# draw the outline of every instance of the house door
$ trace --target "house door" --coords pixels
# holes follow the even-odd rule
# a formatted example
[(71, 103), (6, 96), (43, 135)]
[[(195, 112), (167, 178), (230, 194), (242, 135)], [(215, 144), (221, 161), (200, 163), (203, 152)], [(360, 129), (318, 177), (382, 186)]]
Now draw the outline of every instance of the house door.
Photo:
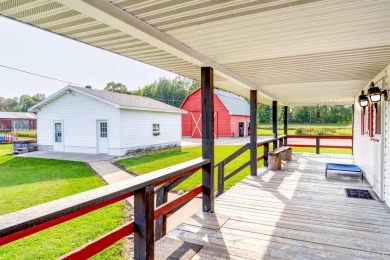
[(98, 153), (101, 154), (107, 154), (108, 152), (108, 123), (105, 119), (103, 122), (103, 120), (97, 122), (97, 134), (98, 144), (97, 142), (98, 149)]
[(63, 121), (54, 121), (54, 136), (53, 151), (63, 152), (64, 151), (64, 147), (63, 140), (64, 142), (63, 129)]
[(239, 122), (239, 129), (238, 134), (239, 132), (239, 137), (244, 137), (245, 135), (245, 123), (243, 122)]

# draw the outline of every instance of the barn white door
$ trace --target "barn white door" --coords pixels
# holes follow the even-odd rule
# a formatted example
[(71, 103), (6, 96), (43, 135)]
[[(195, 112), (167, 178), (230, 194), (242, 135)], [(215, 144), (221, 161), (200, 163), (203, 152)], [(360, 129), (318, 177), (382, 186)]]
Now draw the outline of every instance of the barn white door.
[(105, 120), (101, 120), (97, 121), (97, 138), (98, 142), (97, 143), (98, 149), (98, 153), (101, 154), (107, 154), (108, 152), (108, 122)]
[(64, 128), (63, 121), (54, 121), (54, 134), (53, 151), (63, 152), (64, 150)]

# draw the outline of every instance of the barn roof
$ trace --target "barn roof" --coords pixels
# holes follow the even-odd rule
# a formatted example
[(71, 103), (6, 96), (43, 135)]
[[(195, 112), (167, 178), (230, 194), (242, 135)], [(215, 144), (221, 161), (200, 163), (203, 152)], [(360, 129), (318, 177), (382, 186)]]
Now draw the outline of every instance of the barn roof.
[(220, 99), (229, 111), (231, 115), (243, 115), (250, 116), (250, 106), (248, 102), (243, 98), (239, 96), (232, 93), (227, 92), (215, 89), (214, 88), (214, 92)]
[(98, 100), (112, 105), (118, 108), (133, 110), (140, 110), (161, 112), (178, 113), (186, 113), (186, 111), (180, 109), (161, 102), (147, 97), (119, 93), (87, 88), (71, 86), (69, 85), (36, 105), (29, 109), (29, 111), (37, 111), (44, 106), (60, 97), (73, 91), (83, 94)]
[(26, 112), (0, 112), (0, 119), (35, 119), (38, 117), (35, 114)]

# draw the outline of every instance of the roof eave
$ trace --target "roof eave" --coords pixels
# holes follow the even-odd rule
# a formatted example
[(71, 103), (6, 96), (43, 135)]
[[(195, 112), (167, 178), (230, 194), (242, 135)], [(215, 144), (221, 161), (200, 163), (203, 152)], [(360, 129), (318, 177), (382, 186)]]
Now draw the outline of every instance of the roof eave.
[(168, 113), (183, 114), (187, 114), (188, 112), (184, 110), (181, 110), (181, 109), (177, 111), (175, 110), (169, 110), (153, 108), (135, 107), (123, 106), (119, 106), (120, 109), (133, 110), (142, 111), (155, 112)]

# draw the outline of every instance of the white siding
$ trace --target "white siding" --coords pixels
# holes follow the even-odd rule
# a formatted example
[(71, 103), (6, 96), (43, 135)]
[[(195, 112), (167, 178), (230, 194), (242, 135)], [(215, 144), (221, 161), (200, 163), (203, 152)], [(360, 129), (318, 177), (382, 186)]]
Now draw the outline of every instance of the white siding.
[[(163, 145), (180, 145), (181, 139), (181, 114), (140, 111), (124, 110), (121, 110), (121, 147), (123, 151), (126, 151), (134, 149)], [(160, 124), (160, 135), (156, 136), (153, 135), (152, 126), (154, 124)]]
[[(374, 180), (374, 174), (381, 175), (382, 173), (384, 177), (383, 185), (384, 189), (384, 201), (390, 206), (390, 141), (389, 137), (390, 129), (390, 107), (389, 102), (385, 102), (382, 98), (382, 105), (384, 105), (382, 116), (382, 121), (384, 121), (381, 135), (376, 135), (376, 139), (382, 139), (383, 141), (384, 161), (381, 167), (375, 167), (375, 145), (378, 144), (370, 140), (368, 133), (361, 135), (361, 129), (360, 131), (361, 122), (360, 115), (361, 109), (357, 102), (355, 105), (354, 140), (354, 162), (362, 168), (369, 183), (373, 186)], [(388, 89), (389, 87), (389, 82), (388, 71), (390, 67), (389, 65), (385, 70), (382, 71), (371, 81), (378, 82), (378, 86)], [(382, 77), (386, 77), (386, 85), (382, 87), (381, 81)], [(363, 89), (367, 92), (368, 85)], [(374, 172), (377, 171), (381, 171), (382, 167), (384, 172)]]
[[(361, 109), (358, 103), (356, 101), (355, 105), (354, 120), (354, 135), (353, 139), (354, 147), (353, 146), (354, 163), (360, 166), (363, 171), (366, 178), (369, 183), (373, 183), (374, 159), (374, 143), (370, 139), (367, 131), (364, 135), (361, 135)], [(366, 108), (366, 118), (368, 112)]]
[(52, 150), (54, 136), (53, 129), (53, 121), (58, 120), (63, 120), (64, 124), (64, 131), (63, 135), (64, 141), (64, 152), (97, 153), (97, 120), (108, 120), (109, 134), (109, 154), (118, 155), (120, 148), (120, 111), (112, 106), (79, 93), (72, 93), (63, 96), (42, 108), (38, 113), (38, 122), (37, 127), (38, 137), (38, 145), (44, 149)]

